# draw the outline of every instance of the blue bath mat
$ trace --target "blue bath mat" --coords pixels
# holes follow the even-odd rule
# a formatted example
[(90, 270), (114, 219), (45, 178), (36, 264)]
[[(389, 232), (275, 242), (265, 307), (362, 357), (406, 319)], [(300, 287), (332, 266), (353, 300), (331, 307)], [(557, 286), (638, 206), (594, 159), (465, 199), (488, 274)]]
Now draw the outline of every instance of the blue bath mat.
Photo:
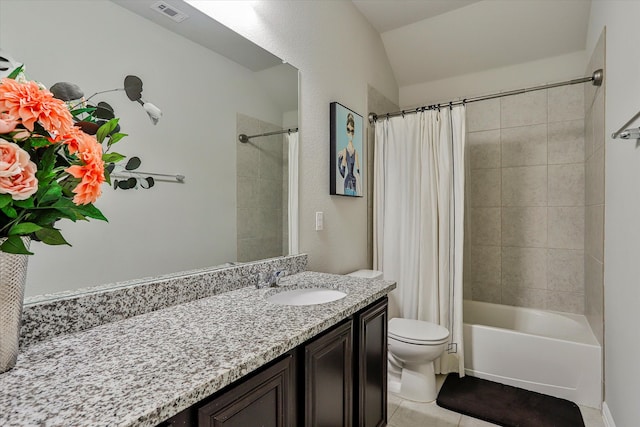
[(444, 408), (505, 427), (585, 427), (578, 405), (570, 401), (474, 377), (468, 376), (461, 378), (456, 374), (448, 374), (437, 398), (437, 404)]

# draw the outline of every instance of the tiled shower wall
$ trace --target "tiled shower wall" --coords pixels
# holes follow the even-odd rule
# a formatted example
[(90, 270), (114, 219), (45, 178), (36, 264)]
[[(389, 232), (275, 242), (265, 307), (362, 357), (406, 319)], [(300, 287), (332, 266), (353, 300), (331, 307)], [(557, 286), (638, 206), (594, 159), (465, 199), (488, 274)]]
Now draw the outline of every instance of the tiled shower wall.
[[(586, 84), (584, 89), (585, 103), (585, 221), (585, 314), (597, 339), (603, 345), (604, 305), (604, 224), (605, 202), (605, 96), (606, 76), (605, 72), (605, 82), (599, 87)], [(593, 52), (590, 63), (587, 69), (587, 75), (598, 69), (604, 69), (605, 63), (605, 34), (604, 30)]]
[(467, 106), (468, 156), (467, 195), (467, 222), (465, 268), (465, 298), (481, 301), (578, 313), (584, 313), (585, 170), (584, 105), (584, 86), (579, 84), (473, 103)]
[[(252, 139), (247, 143), (237, 143), (237, 260), (241, 262), (252, 261), (284, 255), (285, 251), (283, 231), (287, 229), (286, 218), (283, 212), (286, 196), (284, 189), (284, 176), (283, 135), (274, 135)], [(237, 133), (251, 135), (282, 130), (282, 127), (241, 114), (237, 114)]]

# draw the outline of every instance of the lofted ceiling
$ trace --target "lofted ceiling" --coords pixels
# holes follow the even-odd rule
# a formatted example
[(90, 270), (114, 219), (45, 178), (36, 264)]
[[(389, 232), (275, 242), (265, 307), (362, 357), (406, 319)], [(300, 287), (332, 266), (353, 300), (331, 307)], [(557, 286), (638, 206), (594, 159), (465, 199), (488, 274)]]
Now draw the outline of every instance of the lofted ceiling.
[(403, 86), (433, 81), (466, 74), (538, 60), (584, 50), (591, 4), (591, 0), (351, 0), (380, 34), (398, 85)]

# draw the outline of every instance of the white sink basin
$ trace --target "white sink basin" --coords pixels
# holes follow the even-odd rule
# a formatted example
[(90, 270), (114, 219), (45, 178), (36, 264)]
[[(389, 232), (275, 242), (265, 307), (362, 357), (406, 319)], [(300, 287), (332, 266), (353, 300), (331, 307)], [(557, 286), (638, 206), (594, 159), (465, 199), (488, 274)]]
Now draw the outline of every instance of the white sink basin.
[(326, 303), (338, 300), (345, 297), (346, 293), (338, 290), (323, 288), (300, 288), (291, 290), (280, 292), (267, 297), (267, 301), (275, 304), (301, 306), (302, 305), (312, 305)]

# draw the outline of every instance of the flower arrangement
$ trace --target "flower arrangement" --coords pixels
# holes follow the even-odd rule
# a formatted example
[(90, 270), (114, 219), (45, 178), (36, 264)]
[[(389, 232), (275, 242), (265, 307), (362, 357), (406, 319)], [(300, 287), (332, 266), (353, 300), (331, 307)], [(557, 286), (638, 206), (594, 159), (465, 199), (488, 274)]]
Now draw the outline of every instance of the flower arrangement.
[(98, 107), (88, 105), (78, 87), (69, 83), (57, 84), (59, 89), (55, 95), (37, 82), (26, 79), (21, 65), (7, 77), (0, 79), (0, 241), (0, 251), (19, 254), (32, 254), (25, 245), (21, 236), (26, 236), (50, 245), (69, 244), (54, 226), (58, 220), (65, 218), (72, 221), (94, 219), (106, 221), (104, 215), (92, 204), (101, 196), (101, 185), (105, 182), (110, 183), (109, 170), (117, 162), (125, 158), (119, 153), (108, 153), (111, 146), (127, 135), (119, 132), (118, 122), (108, 104)]

